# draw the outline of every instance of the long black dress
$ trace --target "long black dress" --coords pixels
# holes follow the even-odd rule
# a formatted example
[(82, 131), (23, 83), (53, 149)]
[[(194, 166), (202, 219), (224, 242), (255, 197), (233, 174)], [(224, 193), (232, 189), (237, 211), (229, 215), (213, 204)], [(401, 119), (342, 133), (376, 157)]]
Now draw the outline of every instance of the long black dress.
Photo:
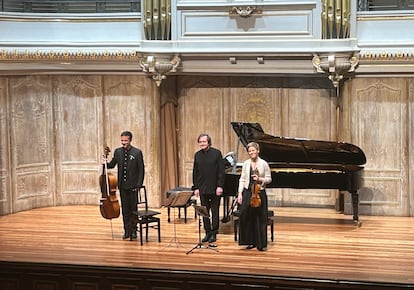
[(267, 195), (265, 190), (260, 190), (259, 194), (261, 199), (261, 203), (260, 207), (256, 208), (250, 207), (250, 202), (251, 192), (250, 188), (253, 183), (252, 174), (252, 168), (250, 168), (250, 181), (249, 190), (244, 190), (242, 194), (242, 203), (240, 207), (239, 226), (239, 245), (252, 245), (259, 249), (263, 249), (267, 247), (267, 220), (268, 204)]

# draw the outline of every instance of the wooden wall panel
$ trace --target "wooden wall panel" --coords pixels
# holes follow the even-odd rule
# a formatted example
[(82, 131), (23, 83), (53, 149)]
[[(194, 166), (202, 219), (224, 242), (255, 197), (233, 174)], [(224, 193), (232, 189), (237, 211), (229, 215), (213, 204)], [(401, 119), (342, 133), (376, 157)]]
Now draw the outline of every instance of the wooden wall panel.
[(100, 199), (99, 176), (102, 171), (103, 151), (105, 144), (112, 148), (120, 146), (120, 132), (129, 129), (134, 135), (133, 144), (142, 149), (146, 163), (146, 184), (153, 194), (150, 195), (150, 205), (156, 207), (160, 205), (159, 178), (160, 173), (159, 148), (159, 98), (151, 80), (144, 76), (59, 75), (55, 76), (41, 75), (43, 76), (13, 76), (0, 79), (0, 159), (0, 213), (4, 214), (41, 207), (71, 204), (98, 204)]
[(99, 185), (98, 180), (100, 172), (99, 167), (96, 165), (103, 161), (101, 157), (103, 148), (99, 146), (101, 138), (101, 118), (102, 112), (101, 105), (102, 101), (101, 80), (100, 76), (56, 76), (54, 79), (53, 88), (55, 104), (56, 134), (56, 140), (57, 188), (57, 205), (72, 204), (89, 204), (97, 203), (99, 199)]
[(336, 141), (336, 113), (335, 108), (336, 102), (335, 97), (332, 97), (327, 90), (285, 88), (282, 93), (283, 97), (283, 110), (280, 112), (283, 117), (282, 124), (282, 135), (300, 138), (302, 137), (315, 140)]
[[(348, 80), (340, 98), (333, 97), (330, 90), (317, 83), (279, 78), (239, 77), (193, 77), (178, 77), (177, 85), (179, 94), (177, 115), (179, 127), (178, 137), (180, 185), (192, 186), (192, 169), (193, 155), (198, 148), (196, 140), (199, 133), (206, 132), (212, 136), (214, 146), (220, 149), (223, 154), (237, 149), (237, 139), (230, 125), (231, 121), (260, 122), (267, 133), (275, 135), (326, 140), (342, 140), (360, 146), (366, 154), (368, 162), (365, 167), (365, 187), (360, 193), (362, 214), (387, 215), (410, 215), (414, 212), (412, 185), (413, 149), (412, 117), (413, 81), (409, 78), (357, 78)], [(151, 206), (160, 206), (160, 190), (159, 91), (148, 77), (135, 75), (75, 76), (42, 76), (13, 76), (0, 78), (0, 213), (4, 214), (33, 208), (74, 203), (97, 204), (100, 196), (98, 181), (101, 168), (103, 146), (108, 145), (113, 149), (120, 146), (119, 135), (122, 130), (131, 130), (134, 135), (133, 144), (143, 150), (146, 169), (145, 182), (149, 189)], [(268, 189), (273, 205), (333, 206), (337, 191), (316, 191), (284, 189)], [(346, 195), (345, 211), (351, 213), (350, 198)], [(241, 149), (240, 160), (246, 159), (247, 155)]]
[[(256, 122), (260, 123), (265, 132), (275, 135), (275, 132), (280, 132), (281, 123), (280, 106), (281, 108), (280, 90), (276, 88), (255, 88), (249, 87), (247, 88), (234, 88), (230, 89), (232, 102), (228, 108), (228, 110), (233, 117), (230, 121), (249, 122)], [(232, 151), (236, 151), (238, 141), (237, 136), (233, 130), (231, 129), (229, 136), (231, 140), (231, 145)], [(241, 162), (249, 158), (247, 152), (241, 143), (239, 147), (238, 161)], [(230, 123), (225, 126), (231, 127)]]
[(59, 288), (58, 282), (57, 281), (53, 281), (54, 276), (53, 278), (49, 278), (47, 281), (42, 279), (41, 280), (33, 279), (32, 284), (32, 289), (39, 290), (58, 290)]
[[(280, 135), (292, 137), (326, 141), (337, 141), (336, 130), (336, 99), (330, 94), (329, 90), (323, 89), (289, 88), (282, 89), (282, 102), (279, 113), (281, 117), (281, 126)], [(337, 196), (337, 190), (305, 189), (280, 189), (276, 191), (276, 205), (280, 200), (280, 205), (301, 205), (324, 206), (331, 207), (335, 205)]]
[(103, 145), (108, 145), (112, 150), (121, 146), (120, 141), (120, 136), (121, 132), (127, 130), (132, 132), (133, 136), (132, 144), (142, 150), (143, 154), (146, 172), (144, 182), (148, 190), (150, 206), (159, 207), (161, 202), (160, 195), (160, 125), (160, 118), (159, 114), (160, 106), (160, 99), (159, 92), (155, 89), (152, 81), (146, 77), (135, 75), (112, 75), (103, 77), (103, 110), (104, 110), (102, 126), (104, 127)]
[(355, 144), (359, 144), (367, 156), (367, 163), (365, 167), (365, 187), (360, 192), (361, 205), (360, 210), (361, 214), (378, 215), (388, 214), (393, 215), (409, 215), (409, 203), (407, 193), (411, 191), (408, 186), (408, 143), (408, 124), (409, 124), (407, 107), (408, 99), (406, 80), (399, 78), (360, 78), (352, 81), (352, 88), (349, 95), (350, 101), (349, 111), (351, 123), (352, 138)]
[(209, 134), (212, 140), (212, 146), (219, 149), (223, 152), (224, 128), (229, 125), (224, 123), (224, 112), (228, 109), (224, 107), (224, 100), (228, 94), (228, 90), (221, 88), (191, 88), (183, 90), (184, 94), (181, 99), (181, 108), (179, 109), (180, 129), (179, 133), (181, 141), (179, 149), (181, 158), (180, 163), (183, 170), (180, 180), (181, 185), (192, 186), (192, 173), (194, 153), (199, 150), (197, 138), (200, 133), (205, 133)]
[(414, 152), (414, 126), (413, 122), (414, 112), (414, 79), (410, 78), (408, 81), (408, 105), (409, 103), (408, 110), (408, 116), (409, 120), (407, 120), (408, 128), (408, 135), (407, 137), (409, 141), (408, 148), (408, 152), (409, 158), (407, 171), (408, 173), (408, 179), (409, 179), (407, 187), (408, 187), (407, 197), (408, 199), (408, 206), (409, 216), (414, 216), (414, 169), (414, 154), (411, 153)]
[(143, 81), (138, 76), (105, 76), (103, 85), (104, 103), (104, 117), (103, 124), (105, 127), (105, 140), (112, 149), (120, 146), (120, 133), (125, 130), (130, 130), (133, 134), (133, 142), (138, 147), (146, 146), (146, 138), (151, 131), (151, 125), (149, 122), (152, 105), (150, 101), (151, 94)]
[[(336, 140), (336, 99), (332, 97), (329, 90), (312, 88), (300, 88), (304, 83), (298, 83), (299, 88), (289, 88), (290, 81), (275, 78), (274, 80), (255, 78), (238, 78), (210, 78), (198, 83), (188, 77), (180, 81), (189, 88), (182, 89), (179, 98), (179, 111), (180, 127), (179, 142), (184, 143), (179, 147), (180, 155), (184, 157), (180, 162), (181, 173), (180, 184), (188, 186), (192, 186), (192, 172), (193, 156), (198, 147), (195, 139), (199, 132), (207, 131), (212, 137), (214, 146), (221, 150), (224, 155), (230, 151), (236, 152), (238, 140), (230, 125), (230, 121), (251, 122), (257, 122), (261, 124), (266, 133), (277, 136), (304, 137), (320, 140)], [(333, 190), (268, 189), (269, 199), (269, 205), (313, 205), (334, 207), (338, 192)], [(240, 163), (249, 157), (241, 145), (238, 154)]]
[(8, 98), (7, 83), (7, 79), (0, 77), (0, 215), (7, 214), (11, 212), (11, 204), (10, 181), (9, 154), (10, 150), (9, 145), (8, 116), (8, 104), (7, 106)]
[(13, 167), (13, 190), (14, 208), (18, 211), (39, 207), (54, 205), (54, 171), (52, 154), (54, 150), (52, 105), (51, 82), (50, 77), (46, 76), (27, 76), (25, 77), (14, 77), (10, 78), (11, 109), (11, 146), (13, 149), (11, 155)]

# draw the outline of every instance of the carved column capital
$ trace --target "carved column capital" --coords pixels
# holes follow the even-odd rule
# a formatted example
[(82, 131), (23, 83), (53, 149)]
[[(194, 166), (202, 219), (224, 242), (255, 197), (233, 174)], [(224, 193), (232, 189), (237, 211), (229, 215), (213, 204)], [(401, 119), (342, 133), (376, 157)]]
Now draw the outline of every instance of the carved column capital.
[(357, 53), (351, 52), (353, 53), (341, 53), (319, 54), (314, 54), (312, 61), (312, 63), (317, 72), (320, 73), (327, 74), (329, 79), (331, 80), (334, 87), (338, 88), (341, 80), (350, 73), (354, 72), (359, 62), (359, 57)]
[(158, 87), (161, 85), (162, 80), (166, 79), (166, 74), (176, 72), (176, 68), (177, 68), (181, 61), (178, 55), (170, 56), (143, 55), (139, 60), (139, 64), (143, 71), (151, 75), (153, 80), (155, 81)]

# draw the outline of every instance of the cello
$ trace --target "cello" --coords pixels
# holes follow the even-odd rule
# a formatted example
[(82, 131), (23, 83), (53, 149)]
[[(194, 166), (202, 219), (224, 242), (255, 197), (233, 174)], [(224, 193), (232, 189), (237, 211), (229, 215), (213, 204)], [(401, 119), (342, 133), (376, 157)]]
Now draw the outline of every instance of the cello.
[(107, 158), (110, 151), (109, 146), (104, 148), (105, 153), (103, 157), (104, 159), (103, 170), (99, 180), (102, 195), (100, 201), (100, 210), (101, 214), (105, 219), (109, 219), (118, 218), (120, 214), (120, 206), (116, 196), (117, 180), (116, 176), (112, 173), (108, 173), (107, 162)]

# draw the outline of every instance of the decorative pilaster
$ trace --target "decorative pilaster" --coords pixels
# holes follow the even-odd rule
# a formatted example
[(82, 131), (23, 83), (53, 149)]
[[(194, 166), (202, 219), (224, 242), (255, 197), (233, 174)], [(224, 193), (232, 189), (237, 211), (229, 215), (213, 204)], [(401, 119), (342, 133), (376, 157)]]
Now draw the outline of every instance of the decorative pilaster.
[(161, 85), (162, 80), (166, 79), (166, 74), (176, 72), (176, 68), (177, 68), (181, 61), (178, 55), (174, 55), (173, 57), (169, 58), (165, 56), (160, 56), (148, 55), (146, 56), (142, 56), (139, 61), (139, 64), (144, 72), (148, 73), (152, 75), (152, 79), (154, 80), (158, 87)]

